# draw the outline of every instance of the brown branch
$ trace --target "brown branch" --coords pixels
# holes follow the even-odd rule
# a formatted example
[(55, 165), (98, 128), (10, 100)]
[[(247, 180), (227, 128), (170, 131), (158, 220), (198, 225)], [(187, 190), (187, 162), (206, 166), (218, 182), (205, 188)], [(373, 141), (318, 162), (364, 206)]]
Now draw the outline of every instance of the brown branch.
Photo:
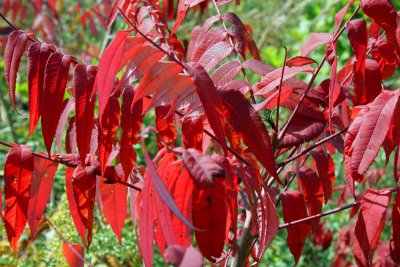
[[(68, 167), (75, 168), (79, 166), (79, 164), (70, 163), (63, 161), (60, 157), (54, 158), (39, 153), (33, 152), (31, 153), (36, 157), (42, 158), (48, 160), (61, 164), (62, 164)], [(103, 176), (106, 180), (115, 182), (128, 187), (137, 191), (141, 191), (141, 188), (138, 187), (134, 185), (124, 181), (112, 179), (107, 177)], [(2, 145), (11, 148), (11, 147), (20, 146), (17, 144), (11, 144), (1, 141), (0, 140), (0, 145)], [(97, 175), (101, 175), (101, 174), (100, 170), (96, 170), (95, 174)]]
[(309, 152), (323, 144), (340, 135), (348, 130), (348, 126), (340, 131), (325, 138), (312, 145), (295, 155), (287, 159), (282, 162), (277, 164), (277, 167), (282, 167), (294, 160)]
[[(287, 122), (283, 128), (279, 136), (278, 140), (281, 141), (285, 135), (296, 114), (297, 114), (299, 109), (307, 95), (320, 71), (327, 58), (326, 53), (324, 57), (325, 58), (323, 58), (315, 72), (313, 74), (310, 81), (309, 82), (306, 89), (299, 102), (296, 106), (293, 112), (289, 118)], [(346, 27), (345, 28), (345, 24), (336, 35), (334, 38), (332, 42), (336, 43), (341, 34), (343, 33)], [(351, 21), (360, 9), (359, 5), (356, 10), (353, 12), (351, 16), (347, 21)]]

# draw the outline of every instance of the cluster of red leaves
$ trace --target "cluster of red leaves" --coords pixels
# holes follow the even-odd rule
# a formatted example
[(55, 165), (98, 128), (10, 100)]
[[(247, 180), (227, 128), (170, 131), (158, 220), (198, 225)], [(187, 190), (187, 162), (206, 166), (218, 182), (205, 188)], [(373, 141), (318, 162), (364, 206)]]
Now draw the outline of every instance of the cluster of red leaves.
[[(312, 234), (314, 243), (327, 248), (332, 240), (332, 234), (319, 219), (323, 206), (331, 200), (334, 191), (335, 169), (332, 154), (344, 153), (346, 185), (339, 200), (339, 206), (350, 194), (356, 198), (352, 215), (359, 213), (356, 223), (339, 237), (335, 266), (346, 266), (346, 249), (350, 243), (346, 235), (353, 237), (353, 250), (357, 265), (371, 266), (374, 252), (378, 248), (376, 267), (400, 262), (400, 233), (397, 228), (400, 219), (398, 194), (392, 208), (392, 235), (390, 244), (379, 241), (394, 188), (378, 190), (368, 189), (365, 193), (355, 190), (355, 181), (365, 184), (365, 176), (382, 146), (388, 158), (395, 149), (394, 180), (397, 187), (398, 177), (400, 133), (398, 119), (400, 90), (390, 91), (381, 83), (392, 76), (400, 62), (400, 18), (390, 1), (361, 0), (361, 8), (372, 21), (368, 27), (364, 19), (348, 20), (340, 31), (344, 16), (354, 1), (350, 1), (335, 17), (335, 33), (313, 33), (302, 49), (300, 56), (286, 60), (283, 67), (277, 69), (261, 62), (260, 54), (247, 28), (234, 13), (212, 16), (203, 25), (194, 27), (187, 49), (174, 35), (190, 8), (209, 2), (179, 0), (173, 30), (168, 30), (167, 21), (174, 17), (173, 0), (160, 3), (118, 0), (111, 6), (107, 25), (111, 26), (120, 11), (131, 29), (118, 31), (100, 59), (98, 67), (79, 63), (53, 46), (36, 41), (33, 35), (17, 30), (10, 34), (5, 50), (4, 65), (11, 103), (16, 110), (15, 96), (16, 80), (22, 56), (27, 50), (30, 135), (41, 119), (42, 133), (48, 155), (33, 153), (28, 146), (12, 145), (5, 164), (5, 198), (4, 221), (9, 241), (14, 250), (27, 222), (33, 238), (49, 198), (58, 162), (66, 165), (66, 192), (73, 221), (85, 247), (91, 244), (96, 195), (100, 196), (99, 206), (119, 240), (127, 213), (128, 187), (131, 213), (138, 236), (140, 252), (147, 267), (152, 265), (153, 248), (155, 243), (165, 260), (179, 266), (201, 266), (204, 257), (211, 262), (226, 264), (245, 250), (247, 262), (260, 260), (279, 228), (277, 205), (282, 202), (283, 219), (288, 225), (288, 245), (297, 264), (308, 236)], [(285, 125), (270, 134), (258, 111), (273, 108), (293, 111)], [(342, 69), (338, 69), (336, 42), (343, 30), (347, 30), (349, 42), (354, 54)], [(82, 264), (83, 247), (65, 243), (64, 252), (70, 265)], [(145, 137), (152, 132), (156, 132), (159, 151), (152, 160), (146, 148)], [(331, 76), (313, 88), (313, 83), (325, 61), (331, 65)], [(142, 169), (136, 165), (136, 152), (132, 147), (141, 140), (146, 167)], [(320, 45), (326, 46), (325, 58), (319, 63), (307, 56)], [(142, 131), (143, 117), (155, 108), (155, 126)], [(371, 184), (377, 182), (382, 173), (377, 171), (366, 175)], [(295, 76), (300, 73), (312, 73), (311, 81), (307, 83)], [(259, 75), (258, 81), (251, 85), (247, 72)], [(72, 87), (67, 89), (71, 65), (74, 69)], [(58, 145), (58, 156), (51, 156), (54, 138)], [(254, 241), (246, 248), (239, 245), (250, 236)], [(67, 123), (64, 155), (62, 145), (63, 133)], [(216, 8), (232, 1), (214, 1)], [(298, 187), (288, 190), (296, 176)], [(200, 251), (192, 247), (192, 233)], [(390, 247), (390, 258), (383, 252), (386, 245)], [(241, 212), (246, 210), (252, 216), (247, 220)], [(344, 140), (339, 134), (347, 130)], [(93, 24), (90, 14), (84, 16)], [(286, 159), (276, 165), (277, 158)]]

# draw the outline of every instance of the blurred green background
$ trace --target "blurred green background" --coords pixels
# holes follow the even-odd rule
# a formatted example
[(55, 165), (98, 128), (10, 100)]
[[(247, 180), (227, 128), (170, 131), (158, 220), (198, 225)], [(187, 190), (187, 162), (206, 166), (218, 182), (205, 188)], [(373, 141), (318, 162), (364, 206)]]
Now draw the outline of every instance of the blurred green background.
[[(299, 55), (301, 46), (309, 37), (311, 32), (333, 32), (334, 24), (334, 15), (348, 2), (335, 0), (242, 0), (240, 7), (232, 4), (221, 7), (222, 12), (234, 12), (253, 29), (253, 37), (260, 49), (263, 61), (276, 67), (281, 66), (284, 56), (284, 47), (288, 47), (289, 57)], [(95, 19), (97, 36), (89, 26), (83, 27), (78, 17), (83, 11), (93, 9), (95, 1), (80, 1), (80, 11), (76, 10), (77, 1), (57, 1), (59, 17), (53, 21), (57, 38), (55, 44), (69, 53), (86, 62), (97, 63), (96, 57), (104, 48), (113, 36), (116, 30), (127, 27), (119, 16), (115, 25), (108, 31)], [(132, 222), (128, 218), (123, 231), (122, 245), (121, 247), (104, 218), (96, 207), (95, 214), (95, 225), (93, 242), (89, 250), (85, 252), (85, 258), (95, 266), (141, 266), (141, 261), (137, 246)], [(3, 72), (0, 72), (0, 140), (30, 145), (35, 152), (43, 151), (44, 147), (39, 127), (31, 137), (27, 136), (28, 123), (27, 112), (28, 107), (26, 75), (26, 59), (24, 58), (19, 71), (17, 90), (17, 106), (22, 116), (18, 116), (11, 106), (9, 100)], [(31, 245), (27, 232), (22, 236), (19, 253), (13, 253), (8, 244), (4, 228), (0, 225), (0, 266), (66, 266), (62, 252), (62, 242), (56, 234), (44, 224), (43, 230), (35, 242)], [(45, 213), (68, 240), (79, 243), (80, 239), (74, 228), (69, 212), (64, 187), (64, 169), (59, 167), (51, 200)], [(334, 246), (338, 230), (350, 224), (349, 217), (349, 210), (325, 218), (328, 229), (334, 232), (332, 245), (326, 250), (313, 244), (309, 237), (298, 266), (330, 266), (335, 256)], [(281, 230), (268, 249), (260, 266), (293, 266), (294, 262), (286, 243), (286, 230)], [(193, 27), (202, 23), (208, 17), (217, 14), (211, 3), (205, 14), (191, 11), (178, 32), (178, 36), (188, 40)], [(51, 19), (49, 10), (44, 12), (44, 18), (29, 16), (33, 11), (28, 9), (25, 17), (12, 18), (12, 11), (7, 16), (18, 27), (25, 30), (32, 29), (40, 40), (43, 33), (38, 30), (38, 23), (46, 23), (46, 15)], [(339, 40), (338, 48), (340, 59), (339, 65), (342, 66), (352, 53), (345, 34)], [(343, 170), (340, 156), (335, 157), (337, 179), (336, 185), (343, 184)], [(385, 174), (379, 187), (392, 186), (392, 178)], [(0, 146), (0, 169), (2, 170), (7, 148)], [(319, 49), (311, 55), (318, 61), (322, 58), (324, 50)], [(336, 207), (337, 193), (332, 203), (324, 207), (324, 211)], [(160, 255), (156, 253), (155, 266), (164, 266)], [(380, 156), (375, 164), (379, 167), (384, 167), (384, 157)], [(319, 77), (326, 79), (329, 69), (326, 65)], [(0, 28), (6, 32), (8, 26), (0, 20)], [(3, 68), (3, 45), (1, 50), (0, 68)], [(384, 239), (389, 240), (389, 228), (384, 231)], [(29, 1), (21, 1), (22, 5), (30, 6)], [(355, 9), (357, 2), (350, 10), (346, 17)], [(147, 117), (145, 124), (150, 124), (152, 119)], [(7, 34), (2, 34), (3, 41)], [(0, 178), (1, 187), (4, 181)]]

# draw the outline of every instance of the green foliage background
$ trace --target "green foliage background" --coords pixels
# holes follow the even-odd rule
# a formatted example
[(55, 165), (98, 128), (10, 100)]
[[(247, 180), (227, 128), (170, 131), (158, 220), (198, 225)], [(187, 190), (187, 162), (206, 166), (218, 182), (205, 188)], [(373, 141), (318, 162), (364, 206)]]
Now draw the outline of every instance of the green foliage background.
[[(260, 49), (264, 62), (277, 67), (282, 65), (284, 54), (284, 46), (288, 48), (289, 57), (299, 55), (301, 46), (309, 37), (311, 32), (333, 32), (334, 24), (334, 15), (348, 2), (335, 0), (242, 0), (240, 7), (232, 4), (223, 7), (222, 12), (230, 11), (235, 13), (253, 29), (253, 36)], [(89, 250), (85, 252), (85, 258), (95, 266), (140, 266), (141, 262), (132, 223), (129, 217), (123, 230), (121, 246), (97, 207), (93, 242)], [(62, 242), (54, 232), (44, 225), (44, 229), (33, 244), (29, 243), (28, 229), (23, 235), (18, 254), (13, 253), (8, 245), (4, 227), (0, 226), (0, 266), (66, 266), (62, 252)], [(60, 41), (58, 45), (79, 59), (80, 54), (90, 44), (100, 48), (105, 46), (117, 29), (125, 28), (123, 21), (119, 18), (111, 31), (100, 30), (98, 36), (92, 35), (88, 29), (83, 28), (71, 9), (75, 1), (68, 0), (63, 3), (57, 35)], [(10, 105), (3, 72), (0, 72), (0, 140), (7, 142), (14, 142), (31, 146), (34, 151), (43, 151), (44, 147), (39, 127), (32, 136), (27, 137), (28, 121), (27, 116), (18, 116)], [(46, 214), (68, 240), (79, 243), (80, 239), (74, 228), (65, 194), (64, 169), (60, 167), (55, 180), (55, 185)], [(330, 266), (335, 256), (334, 244), (339, 229), (349, 224), (348, 210), (323, 219), (328, 221), (327, 228), (334, 231), (333, 244), (326, 250), (312, 244), (310, 238), (307, 242), (298, 266)], [(268, 249), (260, 266), (291, 266), (295, 263), (286, 244), (286, 230), (279, 232)], [(202, 23), (208, 17), (217, 14), (211, 5), (206, 14), (190, 13), (178, 32), (179, 37), (189, 40), (193, 27)], [(18, 107), (22, 114), (27, 114), (27, 91), (26, 76), (21, 74), (26, 73), (26, 65), (23, 61), (19, 74), (17, 92)], [(342, 36), (339, 42), (340, 66), (350, 57), (351, 50), (346, 37)], [(343, 170), (340, 157), (335, 157), (337, 184), (343, 184)], [(29, 29), (34, 19), (27, 16), (26, 20), (14, 22), (21, 29)], [(0, 168), (2, 171), (7, 148), (0, 146)], [(318, 61), (322, 58), (324, 51), (320, 49), (311, 55)], [(155, 266), (164, 266), (160, 255), (156, 253)], [(93, 6), (93, 1), (83, 1), (83, 9)], [(377, 167), (384, 167), (384, 158), (380, 157), (376, 163)], [(320, 77), (327, 77), (329, 69), (326, 65)], [(385, 176), (382, 179), (383, 185), (392, 179)], [(337, 206), (333, 203), (323, 208), (327, 210)], [(3, 68), (3, 56), (0, 56), (0, 68)], [(145, 124), (152, 124), (152, 119), (148, 118)], [(384, 238), (388, 239), (388, 229), (386, 229)], [(0, 26), (7, 26), (2, 20)], [(1, 187), (4, 181), (0, 178)]]

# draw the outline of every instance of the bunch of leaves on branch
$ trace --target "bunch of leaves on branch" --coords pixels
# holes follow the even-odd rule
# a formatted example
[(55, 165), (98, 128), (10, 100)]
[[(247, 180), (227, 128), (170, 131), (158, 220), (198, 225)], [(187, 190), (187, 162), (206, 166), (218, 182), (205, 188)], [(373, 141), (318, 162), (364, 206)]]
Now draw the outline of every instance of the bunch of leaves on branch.
[[(153, 252), (155, 245), (166, 262), (179, 266), (199, 266), (210, 263), (221, 265), (243, 266), (259, 262), (280, 229), (287, 229), (287, 242), (296, 264), (300, 258), (307, 236), (312, 236), (314, 243), (328, 247), (333, 237), (319, 218), (352, 208), (351, 216), (359, 215), (354, 224), (340, 231), (334, 266), (345, 266), (351, 264), (347, 255), (350, 246), (357, 264), (361, 266), (393, 266), (400, 263), (400, 198), (398, 188), (400, 155), (399, 92), (383, 85), (384, 81), (393, 78), (400, 63), (400, 17), (390, 0), (351, 0), (335, 15), (335, 26), (332, 33), (312, 33), (309, 40), (302, 46), (301, 55), (289, 59), (285, 56), (282, 68), (275, 68), (263, 62), (247, 26), (233, 13), (220, 14), (220, 6), (234, 1), (180, 1), (175, 9), (172, 1), (137, 1), (117, 0), (109, 10), (107, 28), (120, 19), (126, 23), (126, 29), (119, 29), (99, 60), (99, 66), (86, 65), (52, 45), (37, 40), (34, 35), (15, 28), (8, 38), (4, 56), (5, 75), (12, 105), (18, 113), (15, 97), (16, 81), (21, 58), (27, 56), (29, 99), (29, 134), (33, 133), (40, 120), (46, 152), (34, 152), (26, 145), (0, 143), (10, 147), (4, 170), (4, 224), (11, 247), (15, 250), (27, 223), (31, 239), (35, 238), (37, 226), (45, 220), (64, 241), (64, 253), (71, 266), (85, 264), (84, 248), (89, 248), (92, 239), (93, 211), (96, 201), (118, 239), (127, 216), (128, 200), (140, 251), (146, 266), (153, 265)], [(70, 244), (44, 214), (52, 189), (55, 174), (59, 165), (66, 165), (65, 183), (70, 212), (83, 244)], [(194, 28), (187, 47), (178, 39), (180, 25), (191, 9), (201, 9), (208, 5), (217, 13)], [(383, 171), (371, 167), (382, 147), (388, 160), (394, 151), (393, 187), (380, 188), (378, 181)], [(354, 53), (340, 70), (336, 44), (345, 34)], [(343, 155), (345, 183), (335, 187), (334, 154)], [(158, 150), (151, 156), (146, 147), (146, 137), (156, 135)], [(379, 239), (389, 217), (392, 225), (390, 242)], [(324, 65), (330, 66), (330, 75), (317, 85), (315, 81)], [(319, 63), (311, 57), (314, 50), (321, 46), (325, 48), (325, 55)], [(140, 143), (146, 166), (139, 166), (134, 145)], [(154, 109), (156, 126), (142, 127), (144, 116), (152, 116)], [(274, 110), (276, 117), (265, 124), (259, 113)], [(337, 208), (322, 212), (328, 202), (337, 203)], [(350, 8), (355, 10), (348, 20), (344, 19)], [(341, 193), (338, 199), (332, 200), (333, 192)], [(363, 12), (368, 19), (356, 19)], [(279, 225), (279, 217), (283, 217), (284, 224)], [(282, 215), (276, 210), (282, 204)], [(351, 204), (343, 205), (350, 198)], [(396, 194), (393, 204), (390, 199)]]

